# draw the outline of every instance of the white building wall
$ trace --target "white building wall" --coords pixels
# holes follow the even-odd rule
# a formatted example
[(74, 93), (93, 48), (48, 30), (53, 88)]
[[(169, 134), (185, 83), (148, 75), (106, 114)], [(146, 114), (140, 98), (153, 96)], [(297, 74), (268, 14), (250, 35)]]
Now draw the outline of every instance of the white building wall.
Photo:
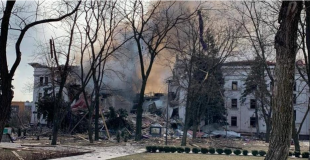
[(309, 102), (309, 96), (310, 96), (309, 92), (309, 88), (306, 83), (306, 82), (303, 81), (299, 74), (297, 74), (295, 75), (296, 83), (296, 91), (294, 91), (294, 94), (296, 94), (296, 104), (294, 104), (294, 109), (296, 112), (296, 120), (295, 122), (296, 128), (300, 128), (299, 127), (305, 114), (307, 114), (307, 116), (304, 122), (301, 130), (300, 135), (309, 135), (309, 121), (310, 121), (308, 112), (306, 113)]
[[(38, 102), (40, 93), (41, 94), (43, 98), (44, 94), (44, 89), (52, 86), (52, 80), (51, 73), (49, 69), (45, 67), (41, 67), (43, 66), (39, 64), (29, 64), (32, 65), (34, 69), (34, 73), (33, 78), (34, 76), (33, 95), (32, 112), (31, 119), (31, 123), (36, 124), (40, 122), (42, 124), (46, 124), (47, 122), (43, 119), (42, 115), (38, 120), (37, 115), (36, 102)], [(68, 102), (69, 98), (67, 95), (67, 91), (65, 87), (63, 93), (63, 97), (66, 102), (67, 100)], [(40, 77), (44, 77), (43, 80), (43, 85), (40, 85)], [(48, 77), (48, 82), (46, 85), (45, 80), (46, 80), (45, 77)], [(56, 94), (59, 88), (56, 87), (55, 90)], [(51, 92), (50, 90), (49, 92)]]
[[(38, 119), (37, 116), (36, 102), (38, 102), (39, 98), (39, 93), (43, 94), (42, 95), (43, 97), (44, 92), (44, 88), (48, 86), (44, 86), (45, 81), (45, 77), (49, 77), (49, 81), (50, 81), (50, 77), (48, 76), (50, 73), (48, 69), (46, 68), (38, 68), (34, 67), (34, 74), (33, 97), (32, 111), (31, 122), (35, 124), (40, 122), (42, 124), (46, 124), (46, 122), (42, 117)], [(43, 85), (41, 87), (40, 84), (40, 77), (44, 77), (43, 81)]]
[[(229, 125), (229, 129), (238, 132), (251, 132), (256, 133), (256, 128), (250, 126), (250, 117), (255, 117), (255, 109), (250, 109), (250, 100), (255, 98), (252, 96), (247, 96), (245, 101), (242, 105), (241, 100), (241, 95), (245, 88), (244, 84), (247, 77), (247, 75), (250, 71), (250, 66), (224, 66), (223, 68), (225, 83), (224, 87), (225, 89), (225, 103), (227, 110), (227, 114), (228, 112), (227, 118)], [(309, 113), (306, 113), (309, 100), (309, 91), (308, 87), (296, 70), (295, 81), (296, 79), (296, 91), (293, 93), (296, 94), (296, 104), (294, 104), (294, 109), (296, 112), (296, 128), (299, 128), (301, 122), (305, 114), (307, 114), (307, 116), (301, 130), (300, 135), (309, 135), (309, 126), (310, 124)], [(264, 120), (261, 115), (259, 118), (259, 126), (260, 132), (266, 133), (266, 125)], [(232, 108), (231, 106), (231, 99), (238, 99), (238, 108)], [(231, 117), (237, 117), (237, 126), (231, 126)], [(232, 90), (232, 82), (234, 81), (238, 82), (238, 90)], [(268, 86), (269, 91), (270, 89), (269, 82), (270, 82), (267, 75), (266, 78)], [(261, 112), (258, 114), (262, 114)]]
[[(225, 92), (224, 91), (225, 103), (225, 107), (227, 110), (227, 121), (229, 124), (228, 129), (238, 132), (256, 133), (256, 127), (251, 127), (250, 122), (250, 117), (255, 117), (255, 109), (250, 109), (250, 100), (255, 99), (254, 96), (247, 96), (244, 102), (245, 103), (241, 103), (241, 95), (245, 88), (244, 84), (247, 77), (251, 70), (249, 65), (245, 66), (223, 66), (222, 69), (225, 82), (224, 86)], [(296, 94), (296, 104), (294, 104), (294, 109), (296, 112), (296, 128), (298, 128), (305, 114), (308, 114), (304, 122), (301, 130), (300, 135), (309, 135), (310, 123), (310, 118), (309, 113), (306, 113), (310, 95), (309, 88), (299, 75), (297, 70), (295, 77), (296, 83), (296, 91), (293, 93)], [(185, 111), (187, 89), (183, 88), (179, 90), (179, 100), (180, 104), (178, 105), (179, 109), (179, 115), (184, 123), (185, 117)], [(261, 111), (257, 114), (259, 114), (259, 126), (260, 132), (266, 133), (266, 124), (262, 115)], [(237, 108), (231, 108), (231, 99), (237, 99)], [(231, 117), (237, 117), (237, 126), (231, 126)], [(238, 83), (238, 90), (232, 90), (232, 82), (235, 81)], [(270, 89), (270, 80), (266, 74), (266, 81), (269, 91)], [(271, 72), (273, 72), (273, 66), (271, 66)], [(186, 80), (183, 80), (183, 84), (187, 82)]]

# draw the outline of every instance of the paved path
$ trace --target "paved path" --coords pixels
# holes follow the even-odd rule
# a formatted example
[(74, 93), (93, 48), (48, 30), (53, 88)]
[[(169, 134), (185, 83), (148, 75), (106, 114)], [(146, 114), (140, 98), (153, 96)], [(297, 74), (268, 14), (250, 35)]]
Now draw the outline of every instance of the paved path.
[(98, 159), (99, 160), (104, 160), (119, 157), (133, 154), (145, 152), (145, 149), (140, 146), (113, 146), (111, 147), (78, 147), (79, 149), (94, 150), (94, 152), (82, 155), (77, 156), (67, 157), (55, 159), (56, 160), (94, 160)]
[[(93, 152), (77, 156), (75, 156), (59, 158), (53, 159), (56, 160), (96, 160), (96, 159), (100, 160), (104, 160), (123, 156), (139, 153), (145, 152), (145, 148), (141, 146), (134, 146), (129, 144), (129, 143), (125, 146), (119, 146), (103, 147), (83, 146), (63, 145), (58, 145), (55, 147), (27, 147), (23, 146), (22, 147), (20, 143), (0, 143), (0, 147), (15, 148), (25, 148), (49, 150), (57, 151), (58, 150), (62, 151), (67, 150), (82, 151), (93, 151)], [(37, 145), (33, 143), (32, 143), (31, 145)]]

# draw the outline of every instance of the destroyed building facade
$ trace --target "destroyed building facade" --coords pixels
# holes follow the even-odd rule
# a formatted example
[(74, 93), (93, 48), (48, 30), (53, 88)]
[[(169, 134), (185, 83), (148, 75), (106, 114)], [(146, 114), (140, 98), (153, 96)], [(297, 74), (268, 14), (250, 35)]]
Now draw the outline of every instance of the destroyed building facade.
[[(58, 71), (55, 66), (53, 70), (52, 67), (37, 63), (29, 63), (34, 69), (34, 75), (33, 73), (34, 78), (33, 87), (33, 101), (31, 109), (31, 124), (35, 124), (39, 123), (44, 125), (46, 123), (45, 119), (43, 119), (42, 115), (39, 119), (37, 116), (38, 112), (37, 114), (36, 102), (40, 99), (46, 95), (51, 93), (52, 91), (50, 88), (54, 86), (56, 94), (59, 88), (57, 83), (60, 82), (60, 76)], [(77, 66), (70, 66), (70, 72), (67, 79), (66, 84), (79, 84), (79, 79), (77, 78), (78, 68)], [(70, 97), (68, 95), (68, 90), (65, 86), (64, 91), (63, 98), (65, 101), (69, 101)], [(54, 74), (52, 74), (52, 71), (54, 71)]]
[[(253, 95), (249, 95), (242, 99), (242, 94), (245, 89), (245, 82), (247, 77), (251, 70), (251, 65), (256, 62), (252, 61), (236, 61), (225, 63), (221, 66), (225, 82), (224, 87), (224, 104), (227, 111), (227, 129), (233, 131), (241, 133), (249, 133), (253, 134), (257, 131), (256, 128), (255, 106), (260, 105)], [(174, 98), (170, 98), (169, 117), (173, 119), (173, 115), (178, 114), (178, 119), (184, 122), (185, 118), (185, 110), (187, 90), (188, 80), (184, 66), (184, 64), (177, 58), (174, 68), (173, 75), (173, 81), (175, 82), (170, 83), (170, 94), (174, 95)], [(304, 139), (309, 136), (310, 122), (310, 117), (307, 110), (310, 99), (310, 91), (308, 86), (296, 69), (295, 74), (295, 82), (293, 95), (294, 113), (296, 119), (295, 124), (298, 129), (305, 114), (307, 114), (306, 118), (302, 126), (299, 138)], [(259, 130), (260, 133), (266, 133), (266, 125), (261, 110), (258, 110), (259, 114), (258, 118)], [(268, 91), (271, 92), (272, 88), (270, 84), (270, 80), (267, 75), (265, 78)], [(268, 65), (273, 75), (275, 63), (267, 62)], [(202, 118), (200, 126), (207, 125)]]

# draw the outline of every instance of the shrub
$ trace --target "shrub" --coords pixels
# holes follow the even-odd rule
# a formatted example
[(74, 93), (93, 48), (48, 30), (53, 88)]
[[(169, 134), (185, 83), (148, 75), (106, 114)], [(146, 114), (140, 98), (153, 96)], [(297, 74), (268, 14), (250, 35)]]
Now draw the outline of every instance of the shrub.
[(253, 156), (257, 156), (258, 155), (258, 151), (256, 150), (252, 150), (252, 154)]
[(154, 153), (156, 153), (157, 150), (157, 146), (152, 146), (151, 151)]
[(212, 155), (213, 154), (215, 153), (215, 149), (211, 147), (210, 149), (209, 147), (209, 151)]
[(151, 152), (152, 148), (152, 146), (146, 146), (146, 148), (147, 152)]
[(236, 155), (240, 155), (241, 154), (241, 150), (237, 149), (238, 150), (234, 150), (234, 154)]
[(178, 153), (183, 153), (184, 152), (184, 148), (180, 147), (178, 147), (177, 150)]
[(219, 154), (222, 154), (223, 153), (223, 149), (219, 148), (217, 150), (216, 148), (216, 152)]
[(230, 155), (232, 152), (232, 150), (227, 148), (225, 150), (224, 148), (224, 152), (226, 155)]
[(185, 147), (185, 152), (188, 153), (189, 153), (191, 149), (189, 147)]
[(259, 153), (260, 156), (265, 156), (266, 154), (266, 152), (262, 150), (260, 150)]
[(164, 147), (162, 146), (157, 146), (157, 150), (158, 148), (159, 152), (163, 152), (164, 151)]
[(309, 152), (303, 152), (302, 154), (302, 158), (309, 158)]
[(166, 146), (164, 148), (165, 153), (169, 153), (170, 151), (170, 147)]
[(201, 148), (201, 153), (205, 154), (208, 153), (208, 149), (206, 148)]
[(294, 154), (291, 152), (289, 152), (289, 156), (292, 156)]
[(196, 154), (200, 152), (200, 149), (196, 148), (194, 148), (193, 147), (192, 152)]
[(295, 151), (294, 153), (295, 157), (300, 157), (300, 152), (299, 151)]
[(243, 150), (243, 152), (242, 152), (244, 156), (247, 156), (248, 155), (248, 151), (247, 150)]
[(175, 147), (170, 147), (170, 151), (171, 153), (175, 153), (177, 150), (177, 148)]

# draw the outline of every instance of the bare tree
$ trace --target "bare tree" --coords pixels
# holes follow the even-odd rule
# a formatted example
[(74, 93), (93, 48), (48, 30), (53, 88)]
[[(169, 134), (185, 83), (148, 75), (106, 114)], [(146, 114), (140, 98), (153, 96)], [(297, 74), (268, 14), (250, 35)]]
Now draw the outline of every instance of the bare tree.
[[(0, 132), (2, 132), (4, 128), (6, 122), (9, 115), (8, 115), (10, 108), (11, 102), (13, 97), (12, 82), (15, 72), (21, 60), (21, 51), (20, 46), (25, 35), (27, 31), (37, 25), (47, 23), (59, 21), (75, 13), (78, 9), (80, 2), (74, 7), (68, 5), (68, 9), (66, 13), (60, 15), (56, 18), (51, 18), (38, 20), (37, 18), (32, 22), (28, 23), (22, 19), (21, 20), (23, 26), (18, 29), (11, 28), (10, 24), (12, 20), (11, 17), (12, 15), (16, 16), (18, 14), (13, 14), (13, 9), (16, 1), (7, 1), (5, 8), (4, 13), (1, 19), (1, 23), (0, 50), (0, 65), (1, 85), (0, 106), (1, 115), (0, 122)], [(8, 68), (7, 57), (7, 44), (8, 36), (10, 29), (19, 30), (20, 32), (17, 39), (15, 44), (16, 58), (11, 68)], [(1, 133), (0, 139), (3, 137)], [(69, 9), (74, 8), (70, 11)]]
[(291, 135), (292, 131), (293, 113), (293, 97), (292, 99), (294, 81), (295, 69), (295, 61), (298, 47), (297, 42), (298, 21), (300, 20), (300, 16), (302, 8), (302, 2), (296, 1), (286, 1), (282, 3), (281, 8), (279, 13), (278, 22), (280, 26), (277, 33), (275, 37), (276, 59), (277, 63), (275, 69), (275, 82), (273, 104), (272, 106), (274, 111), (272, 119), (272, 129), (271, 133), (269, 149), (267, 155), (265, 159), (270, 160), (287, 159), (290, 146)]
[[(208, 112), (208, 108), (210, 109), (207, 104), (212, 101), (212, 93), (220, 94), (218, 99), (225, 99), (220, 88), (220, 79), (216, 79), (219, 81), (213, 81), (215, 77), (220, 78), (215, 75), (216, 70), (224, 63), (226, 59), (233, 55), (235, 50), (238, 45), (238, 40), (241, 28), (236, 25), (233, 27), (225, 23), (221, 23), (218, 21), (208, 17), (210, 14), (204, 14), (200, 11), (198, 11), (198, 16), (192, 17), (190, 20), (178, 25), (176, 30), (174, 33), (174, 42), (168, 48), (178, 56), (173, 74), (174, 86), (178, 86), (177, 93), (184, 89), (187, 96), (178, 100), (180, 105), (185, 104), (185, 124), (184, 124), (182, 141), (181, 145), (186, 145), (187, 134), (186, 134), (190, 126), (189, 121), (193, 120), (193, 138), (195, 138), (199, 123), (203, 117), (209, 117), (203, 113)], [(207, 99), (204, 99), (202, 95), (206, 96), (212, 87), (210, 86), (211, 82), (214, 85), (218, 85), (214, 92), (208, 94)], [(220, 23), (222, 27), (216, 27), (209, 24)], [(204, 80), (197, 79), (197, 75), (203, 75)], [(226, 112), (223, 109), (222, 112)]]
[[(310, 84), (310, 80), (308, 77), (310, 76), (310, 72), (309, 68), (310, 68), (308, 51), (310, 50), (310, 44), (309, 46), (310, 37), (310, 33), (308, 32), (310, 27), (310, 12), (309, 10), (310, 4), (308, 1), (304, 1), (305, 9), (303, 13), (305, 13), (305, 16), (302, 14), (301, 19), (299, 22), (300, 27), (299, 28), (298, 33), (299, 39), (298, 37), (299, 51), (300, 49), (305, 63), (306, 64), (299, 64), (297, 61), (296, 66), (297, 70), (302, 79), (306, 84), (309, 88)], [(295, 123), (296, 118), (295, 116), (293, 120), (292, 133), (292, 137), (294, 141), (295, 151), (300, 151), (299, 136), (302, 126), (305, 121), (310, 109), (310, 104), (307, 104), (307, 109), (298, 128), (297, 129)]]
[[(262, 63), (269, 79), (271, 88), (273, 88), (274, 84), (274, 76), (272, 72), (273, 68), (272, 69), (268, 63), (270, 59), (272, 61), (275, 51), (273, 47), (273, 38), (278, 28), (278, 27), (275, 23), (279, 8), (278, 3), (276, 2), (272, 2), (242, 1), (241, 4), (235, 4), (231, 3), (232, 13), (228, 15), (231, 19), (242, 26), (244, 33), (242, 36), (247, 42), (244, 45), (250, 46), (250, 50), (252, 50), (259, 61), (264, 62)], [(269, 137), (271, 129), (271, 125), (272, 105), (273, 92), (272, 91), (269, 97), (260, 97), (260, 110), (263, 116), (264, 120), (266, 124), (266, 142), (269, 142)], [(239, 16), (230, 16), (236, 14)], [(269, 99), (269, 101), (261, 101)]]
[(126, 6), (123, 11), (123, 14), (129, 13), (126, 8), (130, 8), (130, 14), (125, 15), (127, 21), (130, 27), (130, 31), (133, 35), (133, 39), (136, 44), (137, 49), (139, 57), (141, 78), (142, 78), (142, 82), (139, 95), (139, 101), (137, 107), (136, 127), (135, 140), (140, 140), (142, 135), (141, 133), (142, 119), (142, 105), (144, 101), (144, 94), (148, 78), (150, 74), (155, 60), (158, 55), (165, 49), (167, 45), (170, 41), (169, 33), (177, 24), (182, 22), (190, 17), (194, 13), (187, 14), (183, 13), (182, 9), (176, 7), (178, 6), (176, 2), (163, 2), (159, 1), (150, 3), (148, 7), (144, 2), (139, 0), (134, 1), (129, 1), (130, 5)]
[[(52, 67), (52, 76), (53, 77), (54, 77), (58, 76), (60, 81), (57, 86), (58, 86), (58, 90), (55, 96), (55, 88), (53, 88), (53, 93), (54, 93), (53, 97), (55, 97), (54, 108), (53, 129), (52, 136), (52, 140), (51, 144), (56, 146), (59, 127), (59, 126), (62, 120), (61, 115), (61, 109), (60, 109), (62, 105), (61, 103), (63, 98), (63, 93), (65, 86), (71, 67), (70, 63), (72, 54), (73, 54), (72, 47), (74, 36), (74, 31), (76, 27), (76, 24), (78, 16), (78, 12), (76, 12), (73, 19), (72, 18), (72, 23), (70, 26), (70, 28), (67, 52), (59, 54), (59, 51), (58, 54), (55, 45), (53, 41), (51, 41), (51, 55), (53, 55), (53, 62), (56, 66), (54, 71), (54, 67)], [(60, 54), (66, 54), (65, 55), (65, 60), (64, 65), (61, 65), (60, 58)], [(56, 70), (59, 73), (56, 75), (53, 75), (55, 73)]]
[[(84, 46), (88, 49), (82, 51), (90, 53), (89, 62), (91, 65), (90, 69), (92, 73), (92, 78), (93, 90), (88, 93), (91, 98), (90, 103), (86, 102), (89, 112), (90, 117), (89, 124), (89, 138), (92, 143), (92, 121), (91, 119), (94, 108), (95, 110), (95, 140), (99, 140), (99, 130), (98, 126), (99, 112), (100, 90), (102, 89), (103, 81), (104, 76), (106, 68), (105, 66), (110, 57), (112, 57), (115, 52), (120, 49), (122, 45), (126, 43), (130, 38), (121, 38), (123, 28), (120, 26), (123, 19), (118, 12), (117, 8), (119, 7), (118, 1), (113, 1), (97, 2), (89, 1), (85, 3), (84, 9), (86, 14), (85, 21), (86, 25), (84, 29), (85, 42), (82, 43), (88, 45)], [(84, 96), (86, 99), (86, 93), (84, 90)]]

